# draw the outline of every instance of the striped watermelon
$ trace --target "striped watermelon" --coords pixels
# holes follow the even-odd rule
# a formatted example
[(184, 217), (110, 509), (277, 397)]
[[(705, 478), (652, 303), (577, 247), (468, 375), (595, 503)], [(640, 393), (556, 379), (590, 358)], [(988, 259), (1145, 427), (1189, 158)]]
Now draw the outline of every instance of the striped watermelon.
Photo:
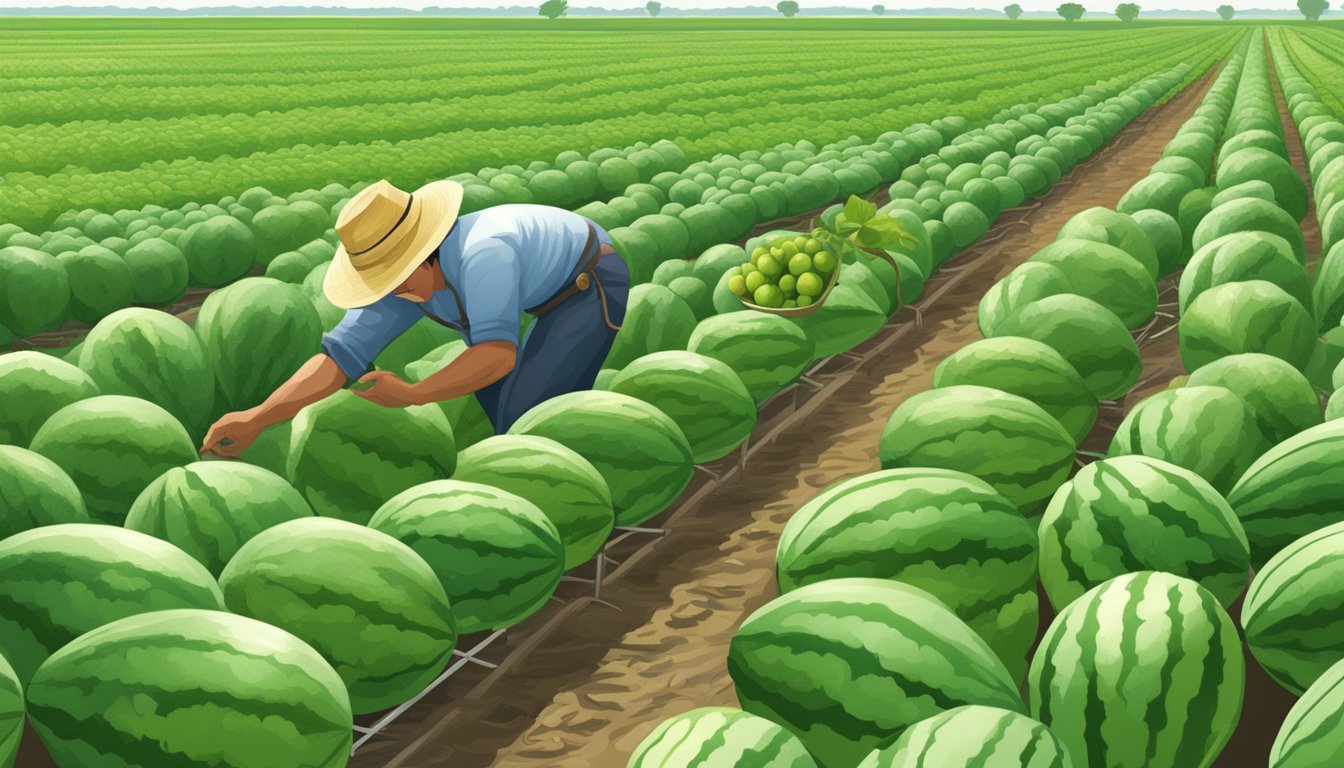
[(1089, 434), (1097, 416), (1097, 402), (1076, 370), (1051, 347), (1031, 339), (1010, 336), (980, 340), (965, 346), (943, 361), (934, 372), (933, 386), (937, 388), (960, 385), (974, 385), (992, 388), (1030, 400), (1056, 419), (1077, 443)]
[(1250, 554), (1245, 534), (1231, 507), (1215, 489), (1195, 473), (1163, 461), (1142, 456), (1122, 456), (1089, 464), (1055, 494), (1039, 527), (1041, 580), (1053, 606), (1060, 609), (1111, 577), (1144, 570), (1158, 570), (1196, 580), (1226, 607), (1236, 600), (1246, 583)]
[(555, 526), (565, 550), (564, 569), (570, 570), (588, 561), (601, 549), (613, 529), (615, 520), (611, 494), (601, 474), (583, 456), (552, 440), (528, 435), (501, 435), (484, 440), (459, 453), (454, 479), (491, 486), (521, 497), (537, 506)]
[(777, 598), (748, 617), (731, 641), (727, 666), (743, 709), (783, 725), (799, 737), (822, 768), (849, 767), (920, 720), (967, 703), (1023, 711), (1022, 701), (1010, 675), (986, 643), (932, 595), (915, 587), (895, 581), (844, 577), (811, 584)]
[(670, 417), (678, 426), (690, 444), (694, 463), (707, 463), (726, 456), (748, 438), (756, 423), (757, 412), (754, 400), (731, 367), (717, 359), (685, 351), (664, 351), (640, 357), (621, 370), (610, 383), (610, 391), (636, 398), (650, 404)]
[(140, 613), (177, 608), (224, 608), (217, 585), (206, 569), (177, 547), (141, 533), (103, 525), (64, 524), (37, 528), (0, 541), (0, 653), (8, 659), (22, 681), (27, 681), (49, 655), (80, 635), (115, 620)]
[(29, 713), (36, 732), (58, 765), (85, 768), (137, 766), (236, 768), (344, 768), (352, 744), (352, 712), (343, 682), (315, 650), (289, 633), (265, 623), (219, 611), (168, 610), (123, 619), (84, 635), (55, 653), (35, 675), (27, 691)]
[(993, 336), (1019, 336), (1043, 342), (1060, 353), (1083, 378), (1095, 397), (1099, 400), (1116, 398), (1124, 394), (1138, 381), (1142, 367), (1136, 343), (1122, 321), (1106, 308), (1089, 299), (1072, 293), (1046, 297), (1022, 307), (996, 325)]
[(992, 707), (969, 705), (949, 710), (914, 724), (895, 742), (869, 754), (857, 768), (1058, 768), (1074, 768), (1068, 752), (1058, 738), (1043, 724), (1016, 712)]
[(682, 298), (665, 286), (654, 284), (635, 285), (629, 292), (626, 314), (603, 367), (622, 368), (638, 357), (657, 351), (684, 349), (696, 323), (695, 313)]
[(1246, 470), (1227, 497), (1243, 524), (1250, 544), (1252, 565), (1259, 568), (1275, 554), (1298, 538), (1337, 522), (1344, 522), (1344, 478), (1338, 470), (1344, 463), (1344, 420), (1336, 420), (1308, 429), (1270, 449)]
[(874, 335), (885, 325), (889, 316), (869, 296), (855, 286), (840, 281), (832, 290), (823, 304), (812, 314), (797, 318), (798, 325), (814, 344), (813, 359), (817, 360), (848, 351)]
[(121, 525), (130, 507), (140, 492), (165, 471), (191, 462), (199, 457), (187, 432), (167, 411), (149, 402), (121, 395), (103, 395), (76, 402), (57, 411), (35, 434), (29, 449), (48, 458), (64, 470), (79, 488), (87, 511), (97, 521)]
[(698, 324), (687, 345), (687, 350), (724, 362), (736, 372), (756, 403), (761, 403), (797, 379), (806, 369), (814, 357), (814, 343), (795, 323), (783, 317), (754, 311), (743, 310), (707, 318)]
[(1248, 591), (1241, 617), (1247, 644), (1260, 665), (1278, 682), (1293, 693), (1300, 694), (1344, 656), (1339, 638), (1344, 630), (1344, 603), (1341, 599), (1341, 578), (1344, 574), (1344, 523), (1336, 523), (1302, 537), (1275, 554), (1256, 574)]
[(960, 472), (922, 468), (878, 471), (837, 483), (810, 501), (791, 517), (781, 534), (776, 563), (781, 593), (832, 578), (867, 577), (900, 581), (925, 590), (949, 607), (991, 646), (1016, 681), (1025, 675), (1027, 654), (1035, 639), (1038, 621), (1036, 532), (1013, 504), (981, 479)]
[(1227, 388), (1243, 400), (1250, 409), (1261, 432), (1271, 444), (1277, 444), (1323, 421), (1319, 398), (1311, 383), (1300, 371), (1279, 358), (1259, 353), (1248, 353), (1225, 357), (1208, 364), (1191, 374), (1188, 381), (1189, 386), (1219, 386)]
[[(0, 443), (28, 448), (34, 434), (51, 415), (68, 405), (99, 394), (97, 386), (85, 371), (59, 358), (34, 351), (0, 353)], [(0, 350), (9, 350), (8, 346), (0, 344)]]
[(168, 541), (199, 561), (216, 577), (240, 547), (258, 533), (277, 524), (313, 514), (303, 496), (281, 477), (265, 469), (238, 462), (199, 462), (168, 470), (140, 494), (127, 516), (125, 527)]
[(1297, 260), (1291, 244), (1281, 236), (1261, 231), (1240, 231), (1214, 240), (1195, 253), (1181, 277), (1178, 295), (1178, 308), (1183, 314), (1202, 292), (1218, 285), (1247, 280), (1264, 280), (1277, 285), (1309, 310), (1313, 304), (1311, 281), (1305, 269)]
[(455, 480), (443, 480), (419, 485), (392, 498), (379, 509), (368, 525), (404, 543), (428, 563), (447, 593), (458, 630), (463, 634), (506, 627), (518, 623), (544, 606), (560, 582), (564, 565), (564, 549), (558, 530), (536, 505), (521, 497), (490, 486)]
[(390, 536), (346, 521), (313, 517), (287, 521), (260, 533), (242, 546), (221, 574), (219, 584), (229, 610), (282, 628), (312, 646), (330, 662), (349, 691), (351, 707), (356, 714), (374, 712), (401, 703), (418, 693), (440, 673), (451, 655), (457, 636), (449, 600), (433, 571), (416, 553)]
[(1187, 386), (1160, 392), (1138, 403), (1129, 413), (1116, 431), (1108, 452), (1110, 456), (1141, 455), (1165, 461), (1192, 471), (1207, 481), (1221, 493), (1226, 493), (1243, 473), (1268, 447), (1247, 404), (1228, 389), (1212, 386)]
[(1142, 265), (1152, 278), (1157, 279), (1159, 272), (1159, 263), (1155, 249), (1139, 225), (1128, 215), (1101, 207), (1092, 207), (1073, 216), (1059, 231), (1057, 240), (1080, 239), (1114, 246)]
[(1277, 285), (1263, 280), (1248, 280), (1211, 287), (1200, 294), (1182, 314), (1179, 325), (1181, 359), (1188, 371), (1194, 371), (1220, 358), (1241, 353), (1258, 352), (1281, 358), (1299, 370), (1305, 369), (1314, 351), (1317, 337), (1316, 322), (1306, 308)]
[(611, 493), (618, 525), (637, 525), (664, 510), (689, 483), (693, 470), (693, 460), (690, 446), (677, 424), (660, 410), (638, 399), (608, 391), (586, 391), (565, 394), (550, 399), (529, 410), (510, 427), (509, 434), (528, 434), (553, 439), (587, 459), (605, 479)]
[(78, 489), (61, 468), (43, 456), (15, 446), (0, 445), (0, 539), (37, 527), (62, 523), (91, 522)]
[(641, 742), (627, 764), (627, 768), (814, 768), (816, 764), (796, 736), (773, 722), (742, 711), (723, 707), (703, 707), (665, 720)]
[(24, 730), (25, 706), (23, 689), (15, 672), (3, 655), (0, 653), (0, 768), (12, 768), (19, 751), (20, 741)]
[(1339, 715), (1344, 711), (1344, 662), (1338, 662), (1322, 674), (1293, 706), (1282, 725), (1269, 754), (1268, 768), (1317, 768), (1334, 765), (1344, 751), (1344, 730)]
[[(1150, 321), (1156, 312), (1157, 290), (1154, 275), (1145, 265), (1120, 248), (1101, 242), (1072, 238), (1062, 238), (1032, 255), (1030, 262), (1050, 264), (1058, 268), (1067, 276), (1075, 294), (1092, 299), (1114, 313), (1129, 328), (1138, 328)], [(1139, 235), (1150, 249), (1147, 239), (1140, 230)], [(1155, 256), (1152, 269), (1156, 270)]]
[(1028, 262), (1019, 266), (989, 289), (979, 303), (977, 321), (982, 334), (987, 338), (997, 336), (998, 325), (1017, 310), (1047, 296), (1073, 293), (1073, 288), (1068, 276), (1059, 268), (1051, 264), (1040, 262)]
[(890, 416), (880, 437), (879, 456), (883, 469), (907, 467), (937, 467), (965, 472), (988, 482), (1027, 515), (1038, 514), (1051, 495), (1067, 477), (1073, 465), (1075, 445), (1067, 431), (1041, 407), (1021, 397), (985, 387), (964, 385), (943, 388), (917, 394), (904, 401)]
[(451, 476), (456, 466), (456, 446), (451, 429), (437, 404), (390, 409), (359, 397), (347, 389), (301, 410), (294, 420), (286, 471), (288, 479), (304, 496), (317, 514), (365, 524), (378, 506), (392, 496), (417, 484)]
[(1147, 571), (1121, 576), (1097, 586), (1064, 608), (1048, 629), (1033, 660), (1029, 676), (1031, 714), (1047, 726), (1067, 746), (1076, 768), (1208, 768), (1218, 756), (1238, 723), (1245, 681), (1244, 661), (1235, 625), (1216, 599), (1193, 581), (1169, 574)]

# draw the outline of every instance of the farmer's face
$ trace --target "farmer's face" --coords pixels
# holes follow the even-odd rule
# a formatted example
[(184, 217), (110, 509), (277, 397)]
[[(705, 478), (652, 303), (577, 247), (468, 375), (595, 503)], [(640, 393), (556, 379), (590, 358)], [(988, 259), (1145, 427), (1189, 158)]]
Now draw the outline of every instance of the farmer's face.
[(394, 294), (400, 298), (420, 303), (427, 302), (435, 291), (433, 275), (434, 266), (427, 262), (421, 264), (407, 279), (394, 290)]

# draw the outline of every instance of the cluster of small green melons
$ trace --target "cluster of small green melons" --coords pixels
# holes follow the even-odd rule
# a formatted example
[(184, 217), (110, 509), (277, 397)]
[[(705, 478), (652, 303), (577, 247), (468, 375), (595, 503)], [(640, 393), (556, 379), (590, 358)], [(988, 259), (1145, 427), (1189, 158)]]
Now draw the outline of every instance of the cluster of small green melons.
[(820, 240), (803, 235), (778, 237), (767, 246), (760, 246), (754, 249), (748, 262), (731, 270), (728, 286), (736, 295), (759, 306), (771, 308), (786, 308), (805, 307), (813, 304), (829, 284), (832, 274), (838, 267), (838, 259)]

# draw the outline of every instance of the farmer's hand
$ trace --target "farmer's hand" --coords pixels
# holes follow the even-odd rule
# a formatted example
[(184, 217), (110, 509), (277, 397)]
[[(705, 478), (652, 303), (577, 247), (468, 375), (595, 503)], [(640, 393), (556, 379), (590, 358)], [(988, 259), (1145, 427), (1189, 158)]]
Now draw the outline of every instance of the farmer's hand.
[(199, 450), (202, 455), (208, 452), (228, 458), (237, 458), (237, 454), (251, 446), (263, 430), (262, 426), (258, 424), (250, 411), (231, 412), (223, 416), (210, 427)]
[(424, 404), (425, 400), (416, 386), (405, 381), (388, 371), (372, 371), (359, 379), (356, 385), (352, 385), (352, 389), (357, 396), (386, 407), (397, 408)]

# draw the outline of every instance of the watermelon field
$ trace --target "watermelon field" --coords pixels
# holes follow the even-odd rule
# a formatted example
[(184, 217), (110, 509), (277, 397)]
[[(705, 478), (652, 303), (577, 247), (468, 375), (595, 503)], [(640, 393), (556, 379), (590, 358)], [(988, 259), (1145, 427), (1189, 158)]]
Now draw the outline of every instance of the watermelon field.
[[(0, 467), (0, 768), (571, 766), (801, 768), (1323, 768), (1344, 762), (1344, 28), (1331, 24), (1035, 22), (804, 18), (787, 20), (21, 19), (0, 28)], [(594, 387), (545, 400), (498, 436), (474, 396), (390, 410), (343, 390), (269, 430), (235, 462), (197, 453), (209, 425), (224, 414), (254, 408), (310, 358), (343, 315), (322, 293), (342, 208), (382, 177), (408, 189), (445, 177), (464, 185), (464, 212), (519, 202), (571, 208), (605, 228), (632, 274), (625, 320)], [(467, 349), (455, 332), (425, 318), (383, 350), (373, 365), (412, 382), (430, 377)]]

